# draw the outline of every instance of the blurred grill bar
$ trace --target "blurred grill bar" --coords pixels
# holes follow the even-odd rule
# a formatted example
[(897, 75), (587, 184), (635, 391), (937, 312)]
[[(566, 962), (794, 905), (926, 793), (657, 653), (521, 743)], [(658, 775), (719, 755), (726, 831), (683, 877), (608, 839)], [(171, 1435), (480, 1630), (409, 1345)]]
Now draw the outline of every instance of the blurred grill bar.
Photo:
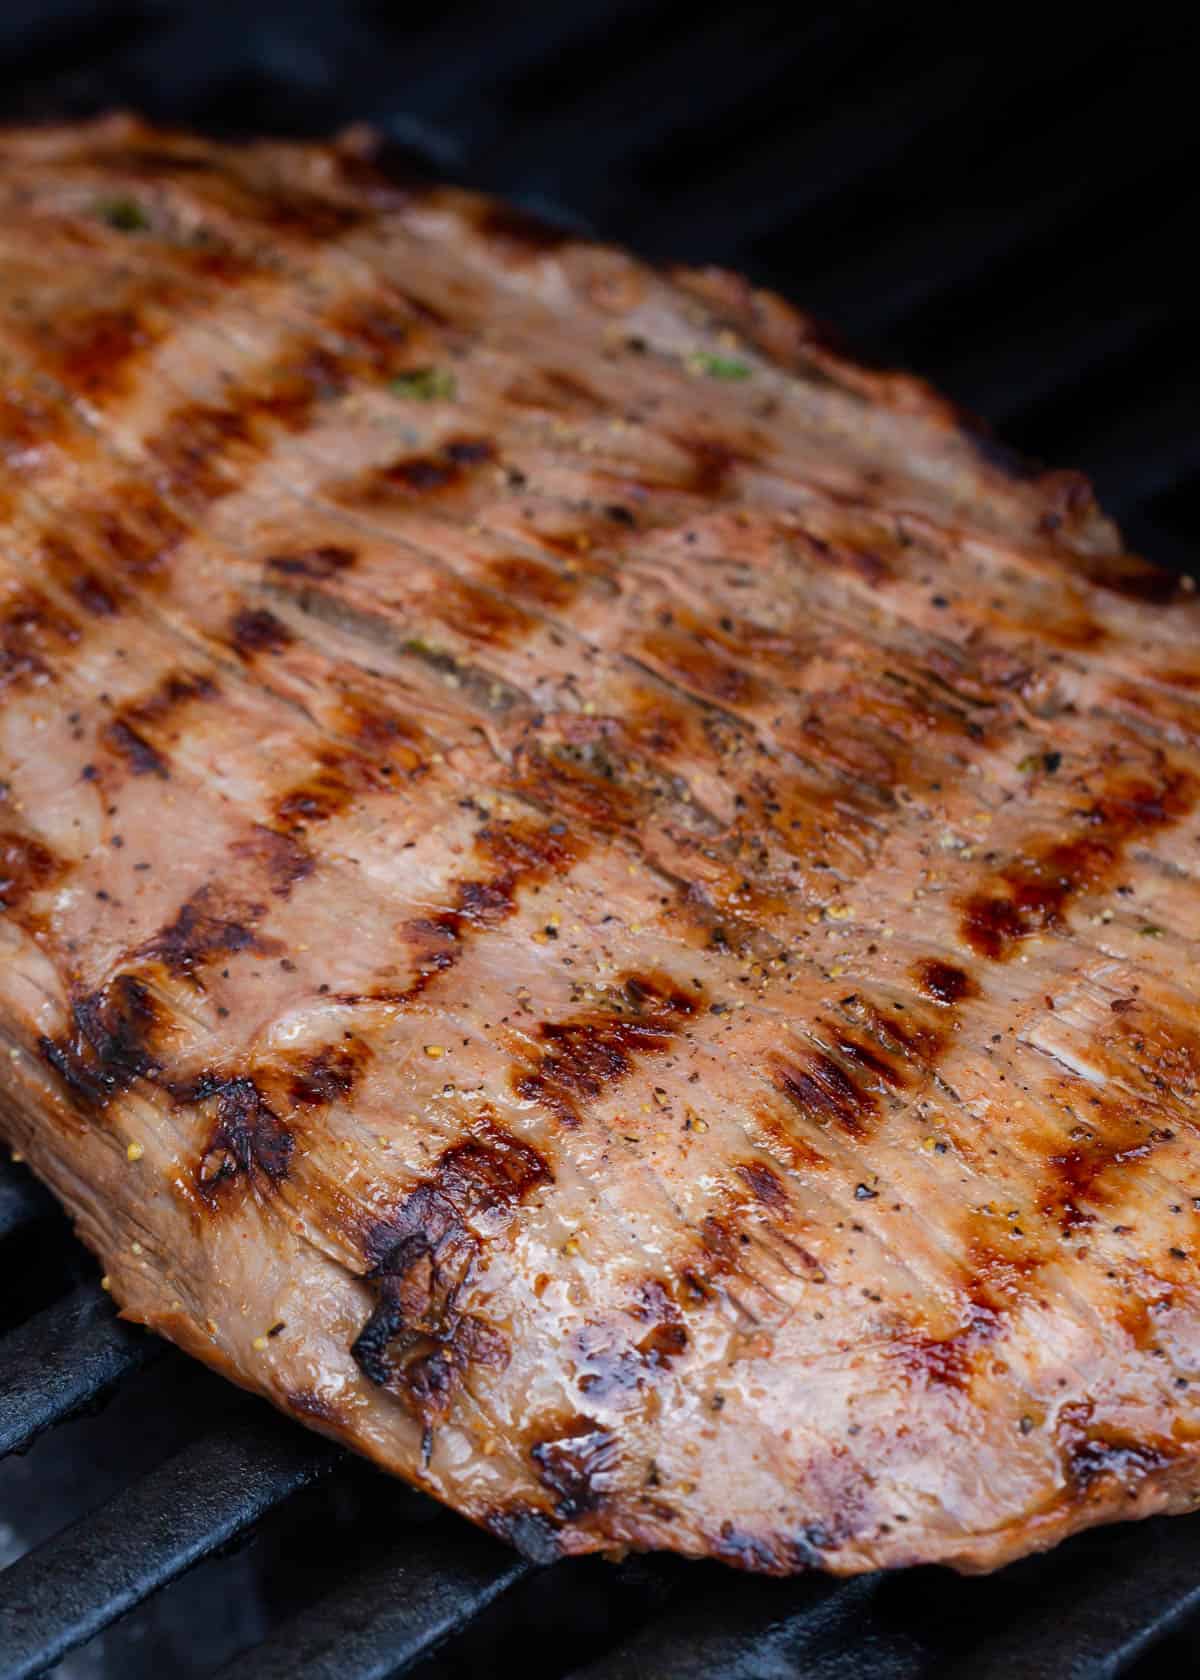
[(403, 1672), (483, 1612), (494, 1600), (531, 1572), (531, 1567), (503, 1547), (470, 1531), (457, 1531), (425, 1540), (417, 1550), (410, 1537), (392, 1548), (384, 1559), (360, 1572), (340, 1591), (283, 1626), (268, 1644), (259, 1647), (220, 1670), (219, 1680), (374, 1680), (387, 1680)]
[(111, 1303), (95, 1283), (83, 1284), (0, 1340), (0, 1456), (29, 1446), (38, 1435), (98, 1398), (160, 1352), (162, 1344), (116, 1319)]
[(335, 1452), (313, 1437), (275, 1427), (273, 1420), (254, 1417), (240, 1429), (218, 1433), (188, 1448), (106, 1505), (0, 1573), (0, 1650), (5, 1680), (22, 1680), (37, 1674), (199, 1560), (238, 1535), (269, 1510), (331, 1467)]

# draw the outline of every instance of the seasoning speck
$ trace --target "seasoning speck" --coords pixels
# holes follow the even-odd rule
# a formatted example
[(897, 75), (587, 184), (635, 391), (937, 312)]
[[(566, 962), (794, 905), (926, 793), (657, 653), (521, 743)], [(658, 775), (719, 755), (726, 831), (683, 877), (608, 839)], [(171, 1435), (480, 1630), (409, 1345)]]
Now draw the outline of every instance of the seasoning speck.
[(424, 1045), (424, 1052), (426, 1056), (432, 1059), (438, 1059), (442, 1057), (446, 1054), (444, 1047), (434, 1044)]
[(128, 1161), (132, 1162), (136, 1162), (142, 1158), (144, 1154), (144, 1146), (139, 1142), (134, 1141), (129, 1143), (127, 1147), (126, 1153)]
[(457, 390), (455, 376), (448, 370), (431, 366), (412, 370), (391, 380), (388, 387), (394, 395), (407, 399), (425, 402), (454, 399)]
[(144, 231), (149, 228), (150, 222), (146, 212), (136, 200), (128, 197), (121, 197), (102, 201), (97, 207), (97, 212), (101, 220), (114, 230), (125, 233)]
[(687, 368), (692, 374), (728, 381), (741, 381), (751, 377), (752, 369), (748, 364), (734, 358), (718, 356), (707, 352), (695, 352), (687, 358)]

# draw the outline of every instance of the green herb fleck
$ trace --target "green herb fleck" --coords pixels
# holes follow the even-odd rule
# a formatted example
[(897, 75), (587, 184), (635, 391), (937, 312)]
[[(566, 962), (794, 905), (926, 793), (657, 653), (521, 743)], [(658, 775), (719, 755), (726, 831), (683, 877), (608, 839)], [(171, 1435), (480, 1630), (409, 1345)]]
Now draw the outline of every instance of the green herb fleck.
[(738, 381), (748, 379), (753, 371), (748, 364), (734, 358), (724, 357), (705, 352), (697, 352), (689, 356), (687, 366), (692, 373), (726, 381)]
[(1061, 767), (1063, 753), (1056, 751), (1043, 753), (1034, 753), (1028, 755), (1018, 762), (1017, 768), (1020, 773), (1029, 774), (1040, 769), (1049, 774), (1054, 774)]
[(1165, 930), (1160, 926), (1153, 924), (1146, 924), (1139, 928), (1139, 933), (1142, 937), (1155, 938), (1160, 938), (1164, 936)]
[(151, 224), (149, 218), (141, 205), (135, 199), (123, 197), (103, 201), (97, 208), (99, 216), (109, 226), (118, 231), (127, 233), (147, 230)]
[(456, 395), (456, 381), (453, 373), (448, 370), (434, 367), (426, 367), (412, 370), (391, 380), (389, 387), (393, 394), (407, 399), (428, 402), (441, 399), (452, 400)]

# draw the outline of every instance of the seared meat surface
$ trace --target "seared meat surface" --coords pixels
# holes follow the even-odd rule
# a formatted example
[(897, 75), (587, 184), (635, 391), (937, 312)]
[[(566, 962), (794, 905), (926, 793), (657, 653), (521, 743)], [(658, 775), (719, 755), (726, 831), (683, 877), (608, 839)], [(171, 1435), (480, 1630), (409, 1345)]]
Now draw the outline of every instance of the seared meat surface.
[(0, 1128), (68, 1205), (126, 1314), (540, 1558), (626, 1545), (719, 1556), (747, 1569), (848, 1571), (927, 1560), (985, 1569), (1094, 1522), (1193, 1505), (1200, 1487), (1200, 981), (1200, 613), (1188, 587), (1127, 556), (1079, 478), (1015, 464), (915, 380), (856, 369), (782, 302), (718, 271), (658, 273), (613, 250), (559, 238), (488, 201), (385, 179), (356, 135), (333, 146), (222, 147), (115, 120), (0, 142)]

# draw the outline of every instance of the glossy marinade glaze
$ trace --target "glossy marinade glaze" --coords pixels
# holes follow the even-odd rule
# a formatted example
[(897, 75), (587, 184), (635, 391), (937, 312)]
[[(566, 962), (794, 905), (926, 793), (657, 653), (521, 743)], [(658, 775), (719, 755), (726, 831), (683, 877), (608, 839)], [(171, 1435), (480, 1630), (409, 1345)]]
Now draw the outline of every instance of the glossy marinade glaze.
[(359, 134), (331, 146), (220, 146), (118, 120), (4, 136), (0, 151), (0, 1127), (68, 1205), (123, 1310), (304, 1421), (356, 1447), (537, 1557), (631, 1545), (718, 1556), (752, 1570), (856, 1569), (931, 1560), (984, 1569), (1094, 1522), (1193, 1505), (1200, 1487), (1200, 1196), (1197, 834), (1200, 830), (1200, 613), (1190, 587), (1126, 555), (1080, 479), (1016, 464), (916, 380), (855, 368), (782, 302), (718, 271), (661, 273), (469, 195), (385, 178)]

